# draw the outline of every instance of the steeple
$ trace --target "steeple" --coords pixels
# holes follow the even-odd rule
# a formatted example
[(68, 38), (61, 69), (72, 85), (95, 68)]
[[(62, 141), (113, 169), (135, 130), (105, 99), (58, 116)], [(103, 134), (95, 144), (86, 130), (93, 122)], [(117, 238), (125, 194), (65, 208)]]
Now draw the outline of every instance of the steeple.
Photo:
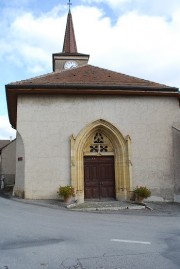
[(63, 51), (61, 52), (66, 53), (77, 53), (77, 48), (75, 36), (74, 30), (72, 17), (70, 8), (69, 11), (67, 18), (67, 21), (64, 40)]
[(53, 71), (60, 71), (66, 69), (70, 69), (87, 64), (89, 59), (89, 55), (87, 54), (82, 54), (77, 52), (77, 48), (74, 29), (73, 23), (70, 6), (71, 5), (71, 1), (69, 0), (69, 11), (67, 16), (67, 20), (65, 32), (64, 41), (62, 52), (63, 53), (55, 53), (52, 55), (53, 59)]

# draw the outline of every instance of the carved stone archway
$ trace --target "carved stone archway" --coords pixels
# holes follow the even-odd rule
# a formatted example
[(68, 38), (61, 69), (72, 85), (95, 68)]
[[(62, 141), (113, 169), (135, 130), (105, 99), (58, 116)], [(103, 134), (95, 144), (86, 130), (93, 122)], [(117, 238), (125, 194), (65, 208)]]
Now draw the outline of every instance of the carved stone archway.
[(110, 123), (101, 119), (91, 123), (83, 129), (80, 132), (77, 137), (71, 136), (71, 183), (75, 189), (77, 198), (79, 203), (84, 202), (84, 156), (89, 154), (86, 149), (89, 139), (92, 137), (93, 133), (101, 132), (107, 137), (111, 144), (113, 149), (111, 153), (108, 154), (114, 154), (115, 178), (115, 191), (117, 200), (128, 200), (132, 186), (131, 173), (131, 165), (130, 148), (131, 140), (129, 136), (124, 137), (118, 129)]

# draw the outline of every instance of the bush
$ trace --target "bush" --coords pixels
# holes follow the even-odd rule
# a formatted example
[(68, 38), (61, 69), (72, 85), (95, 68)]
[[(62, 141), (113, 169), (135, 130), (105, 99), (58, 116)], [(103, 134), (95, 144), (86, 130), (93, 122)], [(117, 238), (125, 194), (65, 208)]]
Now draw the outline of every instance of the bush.
[(72, 196), (74, 196), (74, 188), (72, 186), (68, 185), (64, 186), (60, 186), (57, 193), (58, 193), (59, 196), (63, 196), (65, 198)]
[(138, 187), (138, 186), (134, 189), (134, 193), (140, 197), (147, 198), (151, 196), (151, 192), (146, 186), (142, 186)]

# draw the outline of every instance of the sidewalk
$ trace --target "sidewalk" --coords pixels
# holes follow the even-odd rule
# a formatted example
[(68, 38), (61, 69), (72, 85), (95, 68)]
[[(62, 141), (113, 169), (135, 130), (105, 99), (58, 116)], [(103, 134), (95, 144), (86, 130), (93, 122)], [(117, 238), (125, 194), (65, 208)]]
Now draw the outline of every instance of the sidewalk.
[(74, 202), (67, 204), (63, 201), (59, 199), (55, 200), (37, 200), (23, 199), (14, 197), (9, 193), (5, 193), (1, 192), (0, 195), (2, 197), (10, 199), (15, 201), (24, 203), (50, 207), (55, 208), (59, 208), (68, 210), (79, 211), (115, 211), (128, 209), (129, 210), (133, 209), (136, 210), (140, 209), (144, 209), (147, 207), (143, 204), (138, 204), (133, 202), (123, 201), (108, 200), (104, 201), (99, 200), (91, 201), (93, 200), (85, 201), (85, 202), (81, 204), (76, 204), (78, 203)]
[(67, 205), (67, 208), (80, 211), (111, 211), (126, 210), (124, 209), (128, 210), (135, 209), (133, 210), (144, 209), (147, 207), (143, 204), (138, 204), (133, 202), (123, 201), (85, 201), (84, 203), (77, 205), (71, 204)]
[(1, 192), (0, 196), (18, 202), (51, 208), (71, 211), (75, 211), (103, 213), (107, 213), (128, 214), (134, 214), (139, 215), (143, 214), (150, 215), (172, 215), (172, 216), (176, 215), (180, 216), (180, 203), (170, 202), (147, 202), (144, 204), (139, 204), (132, 201), (86, 201), (82, 204), (78, 204), (74, 203), (66, 204), (61, 200), (33, 200), (16, 198), (9, 195), (3, 195)]

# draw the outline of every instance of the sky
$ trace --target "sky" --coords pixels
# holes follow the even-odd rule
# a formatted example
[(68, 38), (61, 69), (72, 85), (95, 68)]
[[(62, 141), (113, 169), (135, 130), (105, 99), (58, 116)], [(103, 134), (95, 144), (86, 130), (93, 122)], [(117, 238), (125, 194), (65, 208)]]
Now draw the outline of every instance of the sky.
[[(180, 89), (180, 0), (72, 0), (71, 10), (75, 32), (78, 51), (80, 53), (90, 54), (89, 64), (160, 83), (170, 86), (174, 86)], [(0, 0), (0, 101), (0, 139), (4, 139), (15, 138), (16, 132), (11, 127), (9, 123), (6, 101), (5, 89), (5, 85), (9, 83), (26, 79), (52, 72), (52, 53), (62, 52), (63, 43), (68, 10), (67, 0)]]

